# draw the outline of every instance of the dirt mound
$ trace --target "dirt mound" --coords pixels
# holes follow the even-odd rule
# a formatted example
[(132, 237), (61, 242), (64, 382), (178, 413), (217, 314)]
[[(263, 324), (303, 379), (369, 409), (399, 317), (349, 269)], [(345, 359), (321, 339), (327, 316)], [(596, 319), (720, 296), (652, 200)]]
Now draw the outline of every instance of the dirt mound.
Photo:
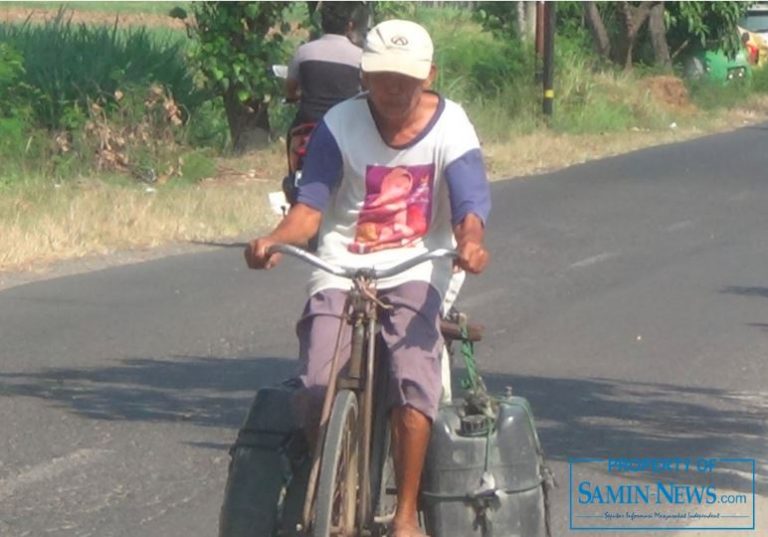
[(683, 81), (677, 77), (666, 75), (661, 76), (656, 76), (643, 79), (643, 83), (654, 99), (670, 108), (676, 109), (680, 109), (681, 111), (690, 110), (692, 107), (688, 90)]
[[(185, 29), (184, 21), (160, 14), (105, 12), (67, 9), (64, 17), (75, 23), (114, 25), (116, 18), (119, 26), (134, 26), (163, 27), (181, 30)], [(0, 22), (20, 24), (29, 18), (33, 23), (42, 23), (55, 19), (59, 11), (55, 9), (16, 7), (6, 7), (0, 5)], [(170, 4), (169, 10), (174, 5)]]

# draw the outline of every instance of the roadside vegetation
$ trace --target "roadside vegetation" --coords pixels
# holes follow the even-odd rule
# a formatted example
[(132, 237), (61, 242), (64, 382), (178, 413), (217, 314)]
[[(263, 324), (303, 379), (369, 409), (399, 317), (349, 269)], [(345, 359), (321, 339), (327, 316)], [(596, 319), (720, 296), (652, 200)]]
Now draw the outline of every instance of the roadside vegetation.
[[(304, 2), (231, 3), (223, 11), (219, 3), (91, 2), (65, 4), (10, 2), (0, 6), (0, 212), (0, 270), (37, 268), (52, 260), (181, 241), (237, 236), (272, 222), (265, 194), (278, 189), (284, 170), (283, 135), (295, 110), (280, 103), (279, 83), (266, 74), (270, 63), (287, 63), (297, 44), (308, 39), (313, 26)], [(437, 90), (464, 105), (481, 135), (492, 176), (502, 178), (536, 172), (652, 144), (678, 140), (756, 120), (768, 114), (768, 69), (755, 69), (750, 77), (736, 83), (681, 79), (683, 54), (661, 61), (649, 35), (639, 33), (631, 43), (629, 59), (621, 28), (613, 25), (624, 4), (639, 10), (645, 2), (609, 2), (599, 5), (600, 21), (619, 53), (597, 47), (585, 3), (560, 2), (556, 54), (556, 99), (554, 119), (547, 125), (540, 114), (540, 86), (533, 81), (537, 66), (533, 45), (513, 12), (516, 3), (473, 2), (473, 9), (448, 3), (435, 7), (408, 2), (377, 3), (376, 18), (407, 17), (427, 25), (436, 43)], [(667, 14), (671, 48), (680, 47), (682, 26), (697, 28), (676, 5), (677, 12)], [(727, 46), (728, 33), (688, 36), (711, 46)], [(246, 45), (222, 38), (246, 27)], [(736, 17), (736, 10), (725, 14), (704, 13), (700, 16)], [(738, 11), (739, 2), (721, 2)]]

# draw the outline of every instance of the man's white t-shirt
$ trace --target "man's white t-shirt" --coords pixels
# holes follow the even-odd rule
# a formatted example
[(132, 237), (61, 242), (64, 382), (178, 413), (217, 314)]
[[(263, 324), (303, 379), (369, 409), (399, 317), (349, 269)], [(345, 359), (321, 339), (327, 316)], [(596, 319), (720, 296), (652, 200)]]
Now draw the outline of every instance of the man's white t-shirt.
[[(356, 268), (387, 268), (427, 251), (455, 247), (453, 229), (468, 213), (475, 213), (484, 223), (490, 209), (490, 193), (477, 135), (464, 110), (457, 104), (441, 97), (435, 115), (419, 136), (404, 146), (394, 147), (384, 142), (378, 130), (365, 95), (341, 103), (330, 110), (312, 134), (299, 187), (298, 201), (324, 212), (319, 236), (318, 255), (329, 263)], [(452, 274), (452, 261), (436, 260), (418, 265), (400, 274), (378, 281), (377, 288), (391, 288), (413, 280), (428, 282), (444, 297)], [(309, 294), (330, 288), (349, 289), (350, 281), (315, 269), (309, 281)]]

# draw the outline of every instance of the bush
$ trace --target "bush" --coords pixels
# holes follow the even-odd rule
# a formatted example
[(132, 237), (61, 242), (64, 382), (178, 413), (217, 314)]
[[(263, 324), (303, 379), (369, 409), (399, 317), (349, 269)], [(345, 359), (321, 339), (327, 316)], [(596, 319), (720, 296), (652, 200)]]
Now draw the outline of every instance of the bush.
[(185, 58), (186, 36), (179, 32), (141, 28), (118, 29), (117, 24), (111, 27), (74, 25), (63, 9), (56, 18), (42, 24), (0, 25), (0, 152), (4, 165), (0, 173), (5, 183), (18, 180), (21, 175), (37, 175), (60, 178), (88, 173), (92, 169), (126, 171), (139, 176), (149, 168), (159, 177), (181, 175), (179, 159), (187, 143), (224, 148), (228, 134), (223, 108), (210, 100), (210, 95), (197, 88)]
[(459, 35), (444, 45), (436, 54), (436, 62), (440, 69), (441, 77), (438, 84), (447, 88), (461, 88), (469, 94), (461, 96), (465, 98), (480, 94), (487, 98), (501, 92), (504, 88), (530, 82), (533, 72), (532, 57), (519, 42), (508, 42), (490, 41), (480, 36), (468, 35)]
[(223, 105), (221, 99), (213, 99), (205, 102), (190, 114), (186, 123), (186, 129), (183, 140), (194, 147), (210, 147), (222, 152), (230, 145), (230, 133)]
[(18, 107), (22, 105), (21, 95), (22, 91), (20, 80), (24, 74), (23, 58), (21, 54), (10, 46), (9, 44), (0, 42), (0, 115), (6, 117), (14, 115), (18, 112)]
[(31, 114), (31, 106), (25, 101), (24, 94), (29, 94), (29, 90), (22, 81), (25, 72), (22, 55), (6, 43), (0, 43), (0, 159), (3, 163), (3, 175), (18, 174), (18, 155), (26, 153), (29, 149), (28, 145), (28, 121)]
[(35, 25), (28, 21), (20, 25), (0, 24), (0, 41), (10, 44), (23, 55), (25, 70), (22, 79), (30, 87), (36, 90), (34, 101), (30, 103), (35, 112), (36, 124), (47, 128), (58, 129), (67, 127), (65, 120), (72, 107), (87, 108), (89, 100), (111, 99), (116, 90), (131, 86), (147, 86), (158, 83), (168, 88), (175, 98), (185, 110), (194, 110), (208, 97), (196, 89), (184, 59), (183, 49), (185, 42), (184, 34), (154, 33), (144, 28), (120, 30), (116, 27), (75, 25), (62, 8), (56, 18), (43, 24)]
[(689, 85), (691, 97), (693, 102), (702, 109), (709, 110), (735, 107), (743, 103), (747, 98), (750, 92), (751, 83), (747, 82), (737, 81), (726, 84), (703, 77), (701, 79), (689, 81)]
[(216, 166), (213, 157), (209, 151), (196, 151), (186, 154), (181, 160), (181, 166), (180, 175), (183, 180), (188, 183), (198, 182), (202, 179), (211, 177), (216, 174)]
[(768, 66), (764, 66), (762, 67), (753, 69), (753, 74), (751, 82), (751, 89), (756, 92), (768, 94)]

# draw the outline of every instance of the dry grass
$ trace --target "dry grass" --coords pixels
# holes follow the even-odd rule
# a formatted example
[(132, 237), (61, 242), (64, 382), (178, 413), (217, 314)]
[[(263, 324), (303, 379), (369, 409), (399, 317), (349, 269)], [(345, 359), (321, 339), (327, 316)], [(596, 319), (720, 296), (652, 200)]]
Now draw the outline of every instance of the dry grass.
[(586, 134), (577, 136), (556, 134), (542, 131), (517, 137), (508, 144), (489, 144), (483, 148), (492, 179), (497, 180), (535, 174), (554, 170), (597, 159), (629, 152), (641, 148), (694, 138), (708, 132), (694, 127), (683, 129), (679, 128), (661, 132), (655, 131), (600, 134)]
[(754, 94), (750, 96), (746, 107), (742, 109), (737, 109), (731, 112), (748, 121), (758, 121), (768, 116), (768, 94)]
[(76, 258), (94, 254), (103, 255), (124, 249), (151, 248), (171, 242), (200, 241), (240, 235), (245, 232), (256, 232), (276, 222), (268, 207), (267, 193), (279, 189), (280, 180), (256, 172), (276, 167), (276, 152), (267, 152), (266, 156), (224, 161), (222, 168), (225, 172), (220, 178), (189, 187), (169, 187), (155, 189), (142, 185), (117, 185), (98, 180), (90, 180), (69, 184), (28, 187), (18, 193), (9, 192), (0, 199), (0, 223), (5, 231), (0, 236), (0, 271), (41, 270), (53, 261)]
[(644, 148), (688, 140), (714, 133), (725, 132), (754, 123), (768, 119), (768, 95), (755, 96), (746, 103), (744, 108), (733, 109), (708, 116), (695, 118), (685, 109), (682, 115), (678, 109), (675, 116), (682, 119), (681, 124), (662, 130), (638, 130), (600, 134), (583, 134), (579, 135), (559, 134), (541, 130), (530, 134), (517, 136), (507, 143), (487, 144), (483, 149), (492, 180), (506, 179), (551, 171), (593, 160), (621, 154)]

